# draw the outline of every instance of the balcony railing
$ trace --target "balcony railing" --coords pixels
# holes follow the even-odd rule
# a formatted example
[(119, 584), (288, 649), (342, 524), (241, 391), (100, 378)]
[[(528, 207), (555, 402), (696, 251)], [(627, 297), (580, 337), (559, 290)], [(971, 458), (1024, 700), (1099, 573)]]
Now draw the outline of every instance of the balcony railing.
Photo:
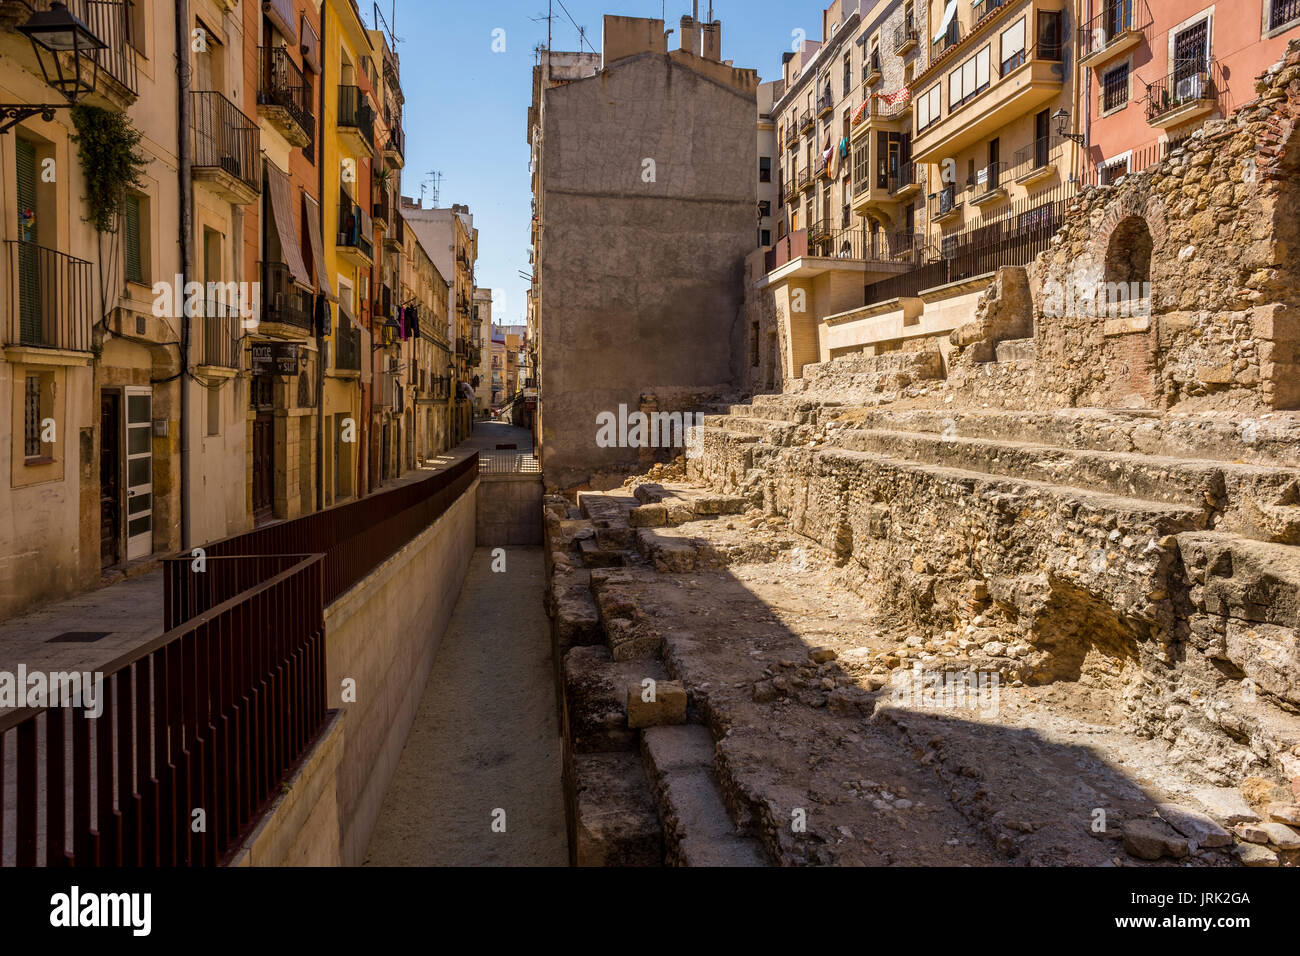
[(941, 240), (941, 249), (926, 250), (929, 255), (917, 257), (917, 268), (868, 286), (865, 291), (864, 305), (871, 305), (902, 296), (916, 296), (925, 290), (993, 272), (1002, 266), (1026, 265), (1042, 252), (1051, 248), (1052, 239), (1060, 225), (1073, 195), (1073, 187), (1063, 187), (1051, 192), (1048, 199), (1025, 200), (1016, 204), (994, 223), (983, 222)]
[(255, 192), (260, 191), (260, 139), (258, 126), (223, 95), (214, 91), (193, 91), (192, 96), (192, 124), (194, 143), (193, 166), (197, 169), (221, 170), (248, 186)]
[(815, 125), (815, 117), (811, 110), (804, 110), (800, 116), (799, 124), (801, 132), (811, 132)]
[[(137, 55), (132, 42), (132, 25), (134, 21), (134, 0), (84, 0), (67, 3), (69, 10), (83, 19), (92, 32), (106, 45), (99, 58), (99, 68), (132, 94), (138, 93)], [(49, 8), (48, 0), (31, 5), (41, 9)]]
[(808, 254), (817, 257), (866, 262), (905, 263), (916, 261), (924, 246), (924, 235), (900, 231), (891, 233), (882, 231), (872, 232), (861, 226), (833, 231), (825, 229), (816, 235), (811, 228), (808, 235)]
[(882, 74), (881, 58), (878, 50), (874, 50), (864, 62), (863, 67), (863, 81), (871, 84), (873, 76), (877, 78)]
[(961, 24), (955, 18), (949, 25), (947, 29), (932, 42), (931, 57), (936, 58), (942, 55), (955, 46), (962, 40)]
[(810, 187), (814, 181), (811, 167), (805, 166), (799, 171), (798, 184), (799, 190), (802, 191)]
[(990, 164), (977, 172), (976, 177), (971, 186), (976, 201), (1002, 188), (1005, 184), (1008, 163), (999, 161)]
[(365, 94), (356, 86), (339, 86), (338, 126), (342, 128), (355, 129), (367, 145), (373, 149), (375, 115)]
[[(1085, 24), (1080, 31), (1080, 57), (1088, 57), (1104, 50), (1117, 38), (1130, 31), (1143, 31), (1152, 25), (1152, 18), (1144, 0), (1104, 0), (1102, 11)], [(1300, 5), (1300, 0), (1295, 1)]]
[(361, 368), (361, 331), (359, 327), (355, 327), (345, 317), (341, 316), (335, 335), (336, 347), (335, 368), (342, 371), (354, 371), (359, 372)]
[(947, 216), (958, 211), (961, 207), (955, 183), (950, 184), (930, 198), (929, 205), (929, 213), (932, 220)]
[(1147, 85), (1146, 112), (1148, 122), (1153, 122), (1186, 106), (1203, 101), (1217, 99), (1217, 92), (1212, 71), (1212, 62), (1188, 61), (1176, 67), (1174, 72)]
[(315, 128), (314, 115), (311, 108), (310, 89), (305, 80), (303, 72), (291, 59), (287, 47), (264, 47), (260, 49), (261, 63), (261, 74), (259, 80), (258, 105), (277, 107), (283, 109), (310, 139), (314, 140)]
[(312, 293), (304, 290), (295, 283), (288, 266), (279, 262), (268, 262), (264, 264), (263, 317), (265, 322), (279, 323), (310, 331), (313, 327)]
[(236, 369), (240, 367), (241, 331), (242, 325), (239, 305), (222, 302), (219, 298), (209, 297), (205, 303), (203, 335), (201, 343), (202, 349), (198, 364), (214, 367)]
[(392, 206), (389, 197), (388, 191), (385, 189), (380, 191), (380, 196), (375, 201), (373, 205), (373, 219), (387, 224), (391, 223), (391, 212)]
[(890, 120), (902, 117), (912, 109), (912, 104), (910, 99), (903, 100), (890, 104), (878, 97), (873, 96), (868, 102), (868, 106), (856, 118), (855, 125), (866, 123), (868, 119), (877, 120)]
[(390, 128), (385, 147), (386, 151), (394, 153), (400, 158), (404, 157), (405, 147), (404, 132), (399, 124), (390, 124)]
[(1005, 3), (1009, 2), (1009, 0), (977, 0), (972, 5), (972, 13), (973, 17), (972, 22), (977, 24), (993, 11), (999, 8)]
[(5, 345), (84, 352), (90, 349), (96, 295), (93, 264), (29, 242), (11, 240), (4, 242), (7, 281), (0, 300), (8, 312), (5, 334)]
[(892, 51), (897, 55), (902, 55), (916, 46), (919, 39), (914, 17), (908, 16), (894, 29)]
[(1043, 168), (1051, 163), (1053, 154), (1062, 142), (1062, 137), (1053, 135), (1037, 139), (1029, 145), (1016, 151), (1009, 175), (1011, 179), (1016, 179), (1036, 169)]
[(828, 90), (819, 97), (817, 103), (817, 115), (821, 116), (834, 110), (834, 102), (832, 94)]
[(895, 194), (911, 186), (921, 186), (923, 189), (927, 181), (925, 164), (906, 162), (900, 165), (897, 171), (890, 173), (887, 180), (889, 194)]
[(340, 200), (340, 208), (339, 229), (337, 243), (339, 247), (356, 249), (372, 260), (374, 255), (372, 225), (369, 214), (351, 199), (347, 194), (343, 193)]

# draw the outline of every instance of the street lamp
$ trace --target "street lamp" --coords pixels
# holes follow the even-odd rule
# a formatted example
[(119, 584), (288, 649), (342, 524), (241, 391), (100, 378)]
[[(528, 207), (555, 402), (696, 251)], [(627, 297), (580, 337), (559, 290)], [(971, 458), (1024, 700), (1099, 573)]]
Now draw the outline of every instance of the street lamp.
[[(76, 105), (80, 100), (94, 92), (97, 82), (100, 51), (108, 46), (95, 35), (83, 21), (69, 11), (64, 3), (53, 0), (48, 10), (36, 12), (17, 30), (27, 36), (33, 47), (46, 84), (61, 94), (67, 102), (56, 104), (0, 104), (0, 134), (5, 132), (29, 117), (40, 114), (45, 121), (52, 121), (55, 110)], [(89, 60), (89, 77), (85, 75), (84, 60)]]
[(1062, 108), (1056, 111), (1051, 117), (1056, 125), (1056, 132), (1061, 138), (1068, 139), (1079, 145), (1083, 145), (1085, 140), (1085, 136), (1081, 134), (1067, 132), (1070, 114), (1066, 109)]

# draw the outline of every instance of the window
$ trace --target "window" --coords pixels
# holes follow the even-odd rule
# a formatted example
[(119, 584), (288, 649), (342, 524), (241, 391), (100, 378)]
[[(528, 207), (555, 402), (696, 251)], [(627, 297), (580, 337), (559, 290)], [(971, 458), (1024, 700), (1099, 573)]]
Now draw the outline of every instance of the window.
[(759, 164), (759, 181), (763, 183), (770, 183), (772, 179), (771, 173), (772, 171), (772, 163), (770, 157), (760, 157)]
[(28, 459), (41, 457), (41, 392), (39, 375), (26, 375), (25, 402), (24, 454)]
[(1300, 21), (1300, 0), (1271, 0), (1270, 8), (1269, 31), (1279, 29), (1285, 25)]
[(771, 233), (769, 229), (761, 230), (761, 246), (771, 246)]
[(917, 125), (917, 132), (921, 131), (941, 118), (941, 86), (937, 84), (919, 97), (916, 107)]
[(949, 75), (950, 88), (949, 103), (949, 111), (954, 110), (978, 94), (988, 88), (990, 81), (990, 48), (986, 46)]
[(146, 269), (147, 249), (145, 241), (146, 215), (146, 207), (144, 199), (136, 194), (128, 194), (125, 199), (124, 234), (125, 276), (128, 281), (140, 284), (146, 284)]
[(751, 323), (751, 367), (758, 367), (760, 363), (760, 324), (756, 321)]
[[(207, 392), (207, 436), (216, 436), (220, 434), (220, 407), (221, 391), (220, 387), (208, 387)], [(257, 388), (253, 388), (254, 394)]]
[(54, 460), (57, 437), (54, 427), (54, 377), (51, 372), (39, 373), (28, 373), (25, 377), (24, 406), (24, 456), (29, 464), (45, 463)]
[(1129, 100), (1129, 77), (1130, 67), (1128, 63), (1124, 63), (1104, 74), (1102, 84), (1102, 98), (1101, 109), (1103, 113), (1112, 111), (1123, 107)]
[(764, 200), (759, 202), (759, 212), (761, 217), (766, 218), (771, 216), (771, 201)]
[(1025, 63), (1025, 19), (1021, 18), (1008, 28), (1002, 32), (1000, 39), (1001, 75), (1005, 75)]

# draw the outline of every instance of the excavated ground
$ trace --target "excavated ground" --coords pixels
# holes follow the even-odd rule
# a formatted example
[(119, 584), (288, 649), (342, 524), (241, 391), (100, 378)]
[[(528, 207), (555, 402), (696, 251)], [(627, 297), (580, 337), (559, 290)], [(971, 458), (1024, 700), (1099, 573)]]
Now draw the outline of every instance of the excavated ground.
[[(594, 649), (577, 645), (605, 642), (600, 667), (617, 669), (613, 698), (644, 675), (681, 681), (688, 700), (683, 720), (707, 726), (713, 745), (710, 773), (730, 819), (696, 826), (725, 840), (756, 840), (768, 861), (786, 865), (1235, 865), (1254, 861), (1258, 840), (1239, 851), (1227, 827), (1264, 821), (1234, 789), (1205, 787), (1158, 738), (1141, 740), (1121, 730), (1120, 687), (1128, 662), (1095, 649), (1076, 679), (1029, 687), (1016, 680), (1016, 636), (984, 616), (941, 634), (903, 625), (873, 604), (830, 552), (734, 498), (674, 514), (672, 501), (711, 501), (708, 490), (679, 483), (650, 484), (633, 497), (636, 478), (620, 493), (580, 495), (578, 509), (551, 498), (549, 523), (558, 653), (567, 657), (562, 677), (571, 815), (581, 862), (654, 862), (652, 848), (633, 861), (606, 846), (635, 838), (653, 847), (652, 818), (639, 838), (603, 830), (597, 819), (658, 816), (668, 862), (697, 863), (673, 847), (690, 844), (692, 817), (678, 808), (643, 740), (644, 763), (601, 760), (599, 781), (578, 751), (627, 748), (628, 744), (593, 747), (573, 737), (586, 703), (576, 675)], [(919, 674), (969, 675), (971, 692), (926, 693)], [(601, 720), (627, 734), (627, 718), (607, 690)], [(666, 524), (636, 528), (659, 500), (669, 502)], [(1291, 799), (1290, 793), (1254, 793), (1257, 805)], [(1283, 865), (1296, 865), (1298, 852), (1268, 850)], [(582, 841), (606, 847), (582, 860)], [(629, 515), (629, 534), (613, 533)], [(616, 765), (624, 776), (607, 779)]]

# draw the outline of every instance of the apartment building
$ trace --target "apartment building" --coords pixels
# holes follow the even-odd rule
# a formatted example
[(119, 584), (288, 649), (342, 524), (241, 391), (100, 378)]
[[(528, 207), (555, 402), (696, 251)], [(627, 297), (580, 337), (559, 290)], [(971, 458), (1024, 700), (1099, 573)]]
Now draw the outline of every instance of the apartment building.
[(447, 296), (448, 284), (413, 230), (402, 226), (404, 249), (401, 264), (402, 319), (404, 342), (402, 364), (408, 371), (407, 408), (411, 413), (413, 432), (409, 433), (410, 455), (415, 464), (433, 459), (451, 446), (450, 411), (453, 372), (452, 347), (448, 338)]
[[(245, 331), (247, 351), (248, 387), (246, 413), (238, 416), (246, 424), (248, 513), (255, 523), (292, 518), (319, 509), (319, 468), (321, 355), (317, 337), (321, 315), (334, 291), (325, 263), (320, 198), (320, 153), (321, 27), (318, 6), (305, 0), (276, 0), (263, 6), (255, 24), (256, 54), (247, 61), (256, 67), (256, 113), (259, 127), (264, 187), (256, 219), (257, 280), (261, 281), (260, 322)], [(237, 382), (214, 376), (210, 389), (242, 392)], [(210, 455), (220, 455), (219, 444)]]
[[(157, 68), (171, 56), (175, 24), (170, 7), (81, 2), (68, 4), (100, 47), (97, 76), (84, 58), (81, 90), (67, 89), (87, 110), (55, 109), (48, 120), (37, 110), (6, 117), (0, 135), (0, 327), (3, 338), (0, 383), (10, 440), (0, 444), (0, 510), (6, 517), (0, 539), (0, 618), (91, 585), (153, 555), (181, 546), (181, 326), (171, 316), (155, 314), (152, 282), (179, 272), (179, 210), (174, 176), (178, 147), (178, 93), (173, 70)], [(145, 159), (140, 182), (124, 196), (125, 212), (97, 222), (85, 203), (88, 170), (103, 159), (73, 143), (78, 121), (113, 126), (123, 119), (144, 136), (136, 150)], [(4, 4), (0, 10), (1, 102), (44, 104), (63, 100), (47, 83), (33, 41), (19, 31), (35, 13), (50, 12), (50, 3)]]
[[(759, 379), (775, 382), (799, 375), (803, 365), (824, 358), (824, 318), (861, 304), (863, 287), (913, 268), (923, 252), (924, 217), (924, 169), (916, 173), (912, 158), (912, 85), (926, 67), (931, 50), (922, 40), (929, 11), (922, 2), (837, 0), (822, 11), (822, 40), (807, 40), (783, 57), (783, 92), (775, 107), (780, 143), (780, 192), (783, 212), (777, 244), (761, 265), (760, 295), (772, 300), (772, 311), (783, 317), (777, 330), (768, 319), (750, 321), (750, 353), (769, 365), (756, 373)], [(779, 347), (764, 344), (774, 337)]]
[(454, 379), (453, 383), (452, 444), (460, 443), (472, 428), (473, 412), (472, 400), (471, 369), (478, 364), (471, 348), (474, 324), (473, 315), (474, 273), (477, 256), (478, 233), (468, 206), (460, 204), (447, 208), (426, 208), (418, 201), (403, 196), (402, 209), (407, 228), (414, 229), (438, 270), (448, 280), (448, 339), (453, 345)]
[(758, 119), (757, 123), (758, 143), (758, 178), (757, 243), (759, 247), (771, 247), (776, 233), (775, 226), (780, 215), (777, 164), (779, 157), (779, 141), (773, 107), (783, 87), (781, 80), (760, 84), (757, 93)]
[(485, 415), (491, 404), (490, 351), (484, 339), (483, 329), (491, 330), (493, 323), (493, 293), (491, 289), (476, 288), (474, 292), (474, 319), (476, 324), (473, 342), (476, 361), (471, 368), (471, 383), (474, 389), (475, 397), (474, 405), (476, 419)]
[(326, 56), (322, 86), (325, 132), (321, 139), (322, 214), (329, 233), (324, 257), (338, 303), (329, 328), (323, 395), (323, 498), (326, 506), (357, 496), (370, 487), (371, 395), (375, 386), (371, 286), (376, 257), (372, 196), (377, 152), (375, 70), (369, 34), (351, 0), (326, 0), (322, 5), (322, 27)]
[(1105, 184), (1156, 162), (1207, 120), (1226, 116), (1255, 97), (1255, 78), (1283, 56), (1287, 43), (1300, 34), (1300, 0), (1238, 0), (1230, 5), (1194, 0), (1081, 0), (1078, 57), (1082, 88), (1080, 107), (1088, 136), (1086, 155), (1088, 181)]

